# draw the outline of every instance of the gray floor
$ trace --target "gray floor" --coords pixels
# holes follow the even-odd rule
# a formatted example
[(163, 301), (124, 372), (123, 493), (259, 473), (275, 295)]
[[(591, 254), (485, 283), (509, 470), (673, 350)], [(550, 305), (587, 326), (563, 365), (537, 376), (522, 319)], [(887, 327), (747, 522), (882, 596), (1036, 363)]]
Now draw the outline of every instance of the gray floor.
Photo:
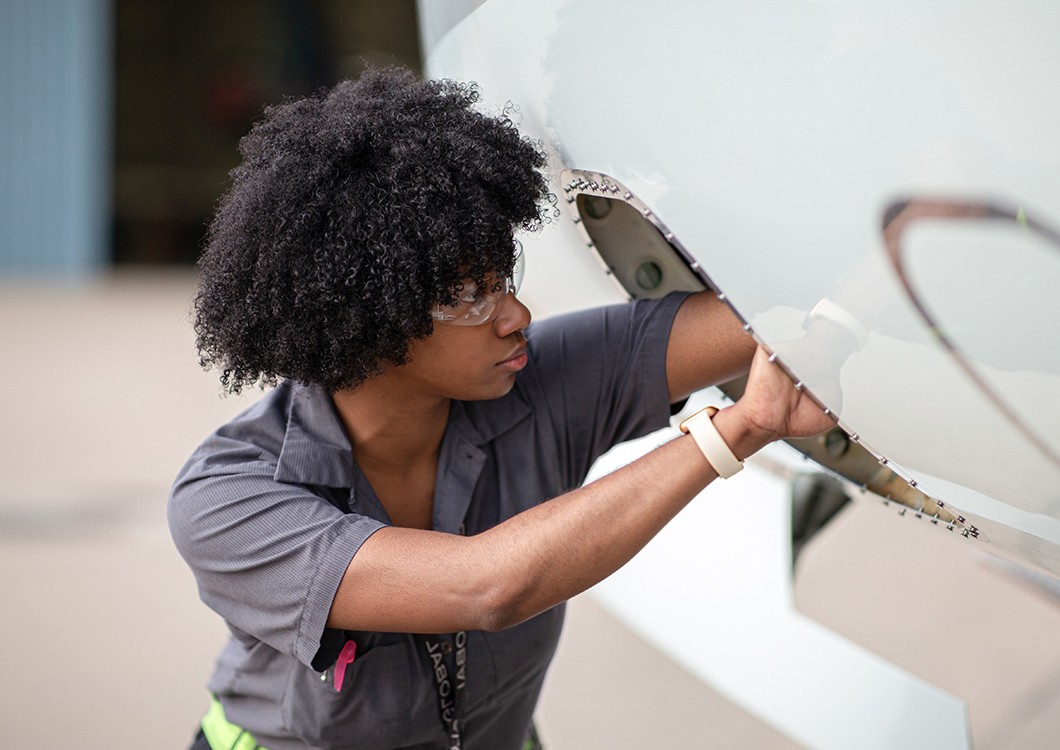
[[(192, 579), (168, 541), (163, 504), (170, 478), (202, 435), (255, 397), (221, 399), (214, 378), (197, 370), (187, 310), (194, 284), (190, 272), (160, 274), (127, 274), (86, 284), (0, 286), (0, 391), (6, 396), (0, 441), (0, 577), (7, 616), (0, 648), (5, 677), (0, 686), (0, 748), (82, 748), (183, 747), (204, 704), (203, 684), (224, 634), (222, 623), (198, 602)], [(848, 510), (808, 548), (800, 564), (796, 592), (800, 609), (936, 685), (967, 700), (977, 748), (1044, 748), (1060, 746), (1060, 601), (964, 546), (940, 541), (933, 529), (867, 505)], [(648, 748), (787, 748), (795, 745), (658, 654), (598, 606), (589, 595), (572, 601), (568, 624), (540, 706), (541, 731), (552, 750)]]

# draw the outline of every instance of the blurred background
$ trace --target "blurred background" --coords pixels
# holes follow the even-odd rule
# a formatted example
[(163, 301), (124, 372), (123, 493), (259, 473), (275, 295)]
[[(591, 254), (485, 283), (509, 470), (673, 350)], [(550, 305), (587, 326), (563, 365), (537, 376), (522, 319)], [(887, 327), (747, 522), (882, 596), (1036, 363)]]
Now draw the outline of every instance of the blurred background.
[(147, 3), (134, 0), (6, 0), (0, 4), (0, 52), (3, 56), (3, 160), (0, 271), (7, 275), (77, 277), (106, 270), (194, 264), (204, 228), (237, 160), (236, 144), (266, 104), (304, 95), (359, 73), (367, 64), (421, 67), (413, 0), (374, 1), (314, 0), (190, 0), (180, 3)]
[[(358, 73), (368, 64), (422, 67), (415, 4), (410, 0), (187, 0), (177, 4), (132, 0), (0, 0), (0, 377), (0, 582), (5, 616), (0, 637), (0, 748), (187, 747), (206, 702), (205, 684), (226, 633), (222, 622), (199, 602), (192, 577), (169, 542), (164, 503), (172, 476), (205, 434), (261, 396), (259, 391), (223, 398), (215, 375), (199, 370), (188, 316), (196, 282), (194, 265), (211, 212), (238, 160), (237, 143), (266, 104), (311, 92)], [(796, 590), (802, 610), (971, 703), (973, 728), (979, 747), (1047, 747), (1055, 735), (1060, 708), (1060, 652), (1053, 644), (1060, 620), (1055, 600), (959, 546), (939, 545), (930, 532), (871, 509), (850, 508), (802, 554)], [(687, 674), (630, 632), (587, 595), (576, 599), (539, 709), (543, 738), (553, 750), (592, 748), (794, 747), (793, 743)], [(858, 603), (867, 592), (888, 602), (885, 615), (868, 621)]]

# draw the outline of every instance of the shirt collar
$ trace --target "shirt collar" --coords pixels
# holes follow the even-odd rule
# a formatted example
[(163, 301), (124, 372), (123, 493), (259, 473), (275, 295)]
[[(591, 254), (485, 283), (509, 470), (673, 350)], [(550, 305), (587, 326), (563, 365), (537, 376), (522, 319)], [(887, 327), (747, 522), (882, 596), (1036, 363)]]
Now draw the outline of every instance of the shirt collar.
[(351, 445), (336, 411), (330, 394), (323, 387), (312, 385), (292, 384), (286, 431), (274, 476), (275, 481), (335, 487), (352, 487), (354, 475)]
[[(339, 417), (330, 394), (322, 387), (315, 385), (292, 384), (286, 430), (274, 477), (276, 481), (334, 487), (353, 487), (355, 474), (351, 445)], [(450, 411), (447, 429), (459, 443), (482, 447), (511, 429), (530, 415), (531, 408), (517, 387), (502, 399), (479, 402), (464, 402), (454, 401)]]
[(466, 402), (454, 401), (449, 415), (450, 429), (456, 431), (461, 437), (478, 446), (484, 446), (510, 430), (531, 414), (531, 408), (520, 390), (516, 388), (504, 397), (495, 400)]

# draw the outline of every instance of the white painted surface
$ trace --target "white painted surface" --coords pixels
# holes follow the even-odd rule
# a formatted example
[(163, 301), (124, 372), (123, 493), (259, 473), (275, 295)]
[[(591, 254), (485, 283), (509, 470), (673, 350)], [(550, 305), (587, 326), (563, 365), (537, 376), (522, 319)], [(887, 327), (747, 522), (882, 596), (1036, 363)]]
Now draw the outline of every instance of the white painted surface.
[[(1015, 525), (1036, 540), (1013, 551), (1060, 573), (1060, 465), (1042, 454), (959, 367), (920, 318), (888, 262), (882, 231), (883, 213), (894, 200), (935, 198), (1016, 206), (1050, 228), (1060, 225), (1060, 101), (1049, 95), (1060, 76), (1060, 5), (1029, 0), (1002, 6), (984, 1), (732, 3), (490, 0), (453, 29), (435, 48), (428, 62), (429, 74), (478, 80), (490, 107), (515, 102), (523, 131), (547, 144), (552, 156), (553, 187), (562, 196), (558, 173), (563, 167), (605, 172), (626, 185), (678, 236), (762, 339), (871, 450), (958, 510), (973, 507), (980, 524)], [(1021, 341), (1026, 352), (1052, 347), (1060, 328), (1060, 297), (1054, 293), (1057, 273), (1023, 274), (1009, 266), (1021, 250), (1004, 243), (997, 250), (997, 284), (985, 298), (972, 263), (950, 267), (948, 281), (966, 299), (980, 299), (975, 336), (985, 342)], [(1056, 358), (1000, 359), (995, 345), (987, 379), (1013, 394), (1045, 439), (1059, 443), (1060, 395)], [(550, 311), (600, 302), (599, 268), (583, 259), (584, 242), (564, 216), (542, 234), (530, 262), (568, 279), (575, 294), (549, 288)], [(846, 359), (822, 359), (820, 347), (801, 330), (806, 314), (824, 296), (838, 301), (870, 330), (865, 348)], [(1015, 276), (1024, 282), (1016, 290), (1001, 281)]]
[[(790, 483), (751, 463), (737, 477), (713, 483), (624, 568), (592, 590), (595, 596), (644, 638), (699, 677), (770, 724), (809, 747), (844, 749), (933, 748), (969, 748), (969, 735), (965, 702), (898, 668), (795, 611), (792, 592)], [(597, 465), (594, 473), (619, 467), (674, 433), (668, 431), (616, 449)]]

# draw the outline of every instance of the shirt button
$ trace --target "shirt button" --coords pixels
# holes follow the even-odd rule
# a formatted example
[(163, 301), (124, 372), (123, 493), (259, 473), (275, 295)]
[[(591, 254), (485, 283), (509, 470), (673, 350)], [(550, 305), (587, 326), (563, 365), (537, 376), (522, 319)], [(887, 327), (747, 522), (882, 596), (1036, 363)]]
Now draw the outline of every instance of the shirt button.
[(452, 643), (447, 640), (441, 641), (441, 649), (444, 654), (448, 655), (452, 653), (453, 647)]

